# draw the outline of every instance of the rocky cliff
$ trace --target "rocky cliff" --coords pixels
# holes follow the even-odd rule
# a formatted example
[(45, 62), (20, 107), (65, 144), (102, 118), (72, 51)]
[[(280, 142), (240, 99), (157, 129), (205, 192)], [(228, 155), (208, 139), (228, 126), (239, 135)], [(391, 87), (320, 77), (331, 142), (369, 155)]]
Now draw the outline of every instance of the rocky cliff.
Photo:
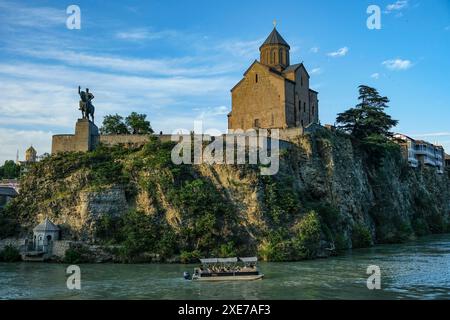
[(369, 246), (376, 243), (399, 242), (423, 235), (450, 231), (450, 173), (439, 174), (432, 168), (410, 168), (401, 158), (399, 150), (394, 147), (385, 151), (383, 161), (375, 163), (370, 155), (345, 136), (322, 129), (313, 134), (300, 136), (287, 148), (282, 151), (280, 171), (276, 176), (261, 176), (256, 165), (217, 165), (175, 166), (170, 159), (171, 144), (152, 141), (142, 148), (133, 150), (119, 147), (108, 148), (102, 147), (93, 152), (58, 155), (38, 163), (22, 181), (21, 194), (4, 213), (21, 225), (17, 232), (27, 233), (45, 216), (62, 226), (64, 238), (96, 243), (105, 243), (124, 248), (116, 253), (128, 261), (158, 253), (164, 260), (180, 255), (185, 262), (199, 256), (222, 255), (259, 255), (262, 259), (275, 261), (304, 259), (330, 255), (347, 248)]

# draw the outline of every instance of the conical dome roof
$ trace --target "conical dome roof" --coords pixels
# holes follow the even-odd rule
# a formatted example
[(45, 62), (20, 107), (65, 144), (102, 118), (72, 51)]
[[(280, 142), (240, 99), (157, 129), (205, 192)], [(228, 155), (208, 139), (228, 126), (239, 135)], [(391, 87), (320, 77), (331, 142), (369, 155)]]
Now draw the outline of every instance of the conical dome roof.
[(261, 47), (265, 46), (266, 45), (281, 45), (286, 46), (289, 48), (290, 48), (289, 44), (286, 42), (276, 29), (275, 27), (273, 30), (265, 41), (262, 45)]
[(54, 231), (58, 231), (61, 229), (57, 226), (47, 218), (33, 229), (34, 232), (39, 232)]

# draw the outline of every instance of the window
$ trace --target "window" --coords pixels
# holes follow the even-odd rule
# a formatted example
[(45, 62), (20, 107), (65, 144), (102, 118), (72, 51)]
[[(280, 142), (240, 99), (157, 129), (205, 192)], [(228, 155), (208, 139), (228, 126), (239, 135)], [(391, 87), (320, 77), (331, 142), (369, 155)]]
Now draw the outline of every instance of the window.
[(301, 86), (303, 86), (303, 76), (301, 76)]
[(304, 111), (306, 114), (306, 102), (303, 103)]
[(258, 83), (258, 74), (256, 74), (255, 77), (255, 82)]
[(260, 126), (260, 120), (259, 119), (255, 119), (254, 122), (254, 126), (255, 128), (259, 128)]

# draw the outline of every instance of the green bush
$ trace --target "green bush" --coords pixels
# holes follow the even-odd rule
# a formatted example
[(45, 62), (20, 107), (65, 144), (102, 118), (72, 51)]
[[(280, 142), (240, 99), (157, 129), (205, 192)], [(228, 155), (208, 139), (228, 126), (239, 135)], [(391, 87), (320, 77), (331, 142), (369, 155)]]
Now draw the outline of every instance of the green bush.
[(288, 236), (285, 231), (281, 230), (271, 231), (266, 239), (264, 239), (261, 243), (258, 251), (258, 255), (265, 261), (279, 262), (295, 260), (293, 253), (292, 243), (291, 240), (287, 239)]
[(14, 247), (10, 245), (7, 245), (0, 253), (0, 261), (7, 262), (16, 262), (21, 260), (20, 252)]
[(301, 259), (310, 259), (314, 257), (317, 253), (320, 247), (321, 231), (321, 226), (318, 214), (314, 211), (308, 212), (295, 227), (297, 233), (294, 242), (295, 251), (297, 256)]
[(372, 237), (369, 229), (363, 225), (361, 224), (357, 224), (353, 226), (352, 235), (352, 247), (355, 248), (363, 248), (370, 247), (372, 244)]
[(230, 241), (230, 242), (221, 245), (218, 253), (219, 257), (225, 258), (228, 257), (233, 257), (237, 255), (234, 242)]
[(64, 263), (71, 264), (87, 263), (92, 261), (91, 257), (90, 252), (86, 247), (82, 246), (78, 246), (73, 248), (69, 248), (65, 253), (64, 260), (63, 258)]
[(8, 203), (2, 211), (0, 208), (0, 239), (10, 237), (15, 235), (18, 231), (20, 227), (16, 217), (14, 217), (14, 211), (12, 208), (14, 200), (13, 201), (13, 202)]
[(201, 257), (201, 253), (197, 250), (193, 250), (195, 251), (182, 251), (180, 255), (180, 259), (181, 263), (193, 263), (198, 262), (198, 261)]

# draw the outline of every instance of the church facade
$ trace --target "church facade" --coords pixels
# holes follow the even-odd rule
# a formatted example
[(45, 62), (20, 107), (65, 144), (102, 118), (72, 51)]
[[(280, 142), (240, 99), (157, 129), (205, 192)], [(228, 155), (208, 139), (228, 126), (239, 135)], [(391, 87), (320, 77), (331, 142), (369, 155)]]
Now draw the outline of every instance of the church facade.
[(232, 110), (228, 115), (228, 129), (241, 129), (245, 130), (262, 128), (271, 129), (305, 128), (311, 124), (319, 122), (319, 107), (318, 92), (310, 89), (310, 77), (303, 63), (290, 65), (290, 47), (275, 28), (260, 48), (260, 60), (255, 60), (245, 73), (243, 79), (231, 89), (232, 101)]

